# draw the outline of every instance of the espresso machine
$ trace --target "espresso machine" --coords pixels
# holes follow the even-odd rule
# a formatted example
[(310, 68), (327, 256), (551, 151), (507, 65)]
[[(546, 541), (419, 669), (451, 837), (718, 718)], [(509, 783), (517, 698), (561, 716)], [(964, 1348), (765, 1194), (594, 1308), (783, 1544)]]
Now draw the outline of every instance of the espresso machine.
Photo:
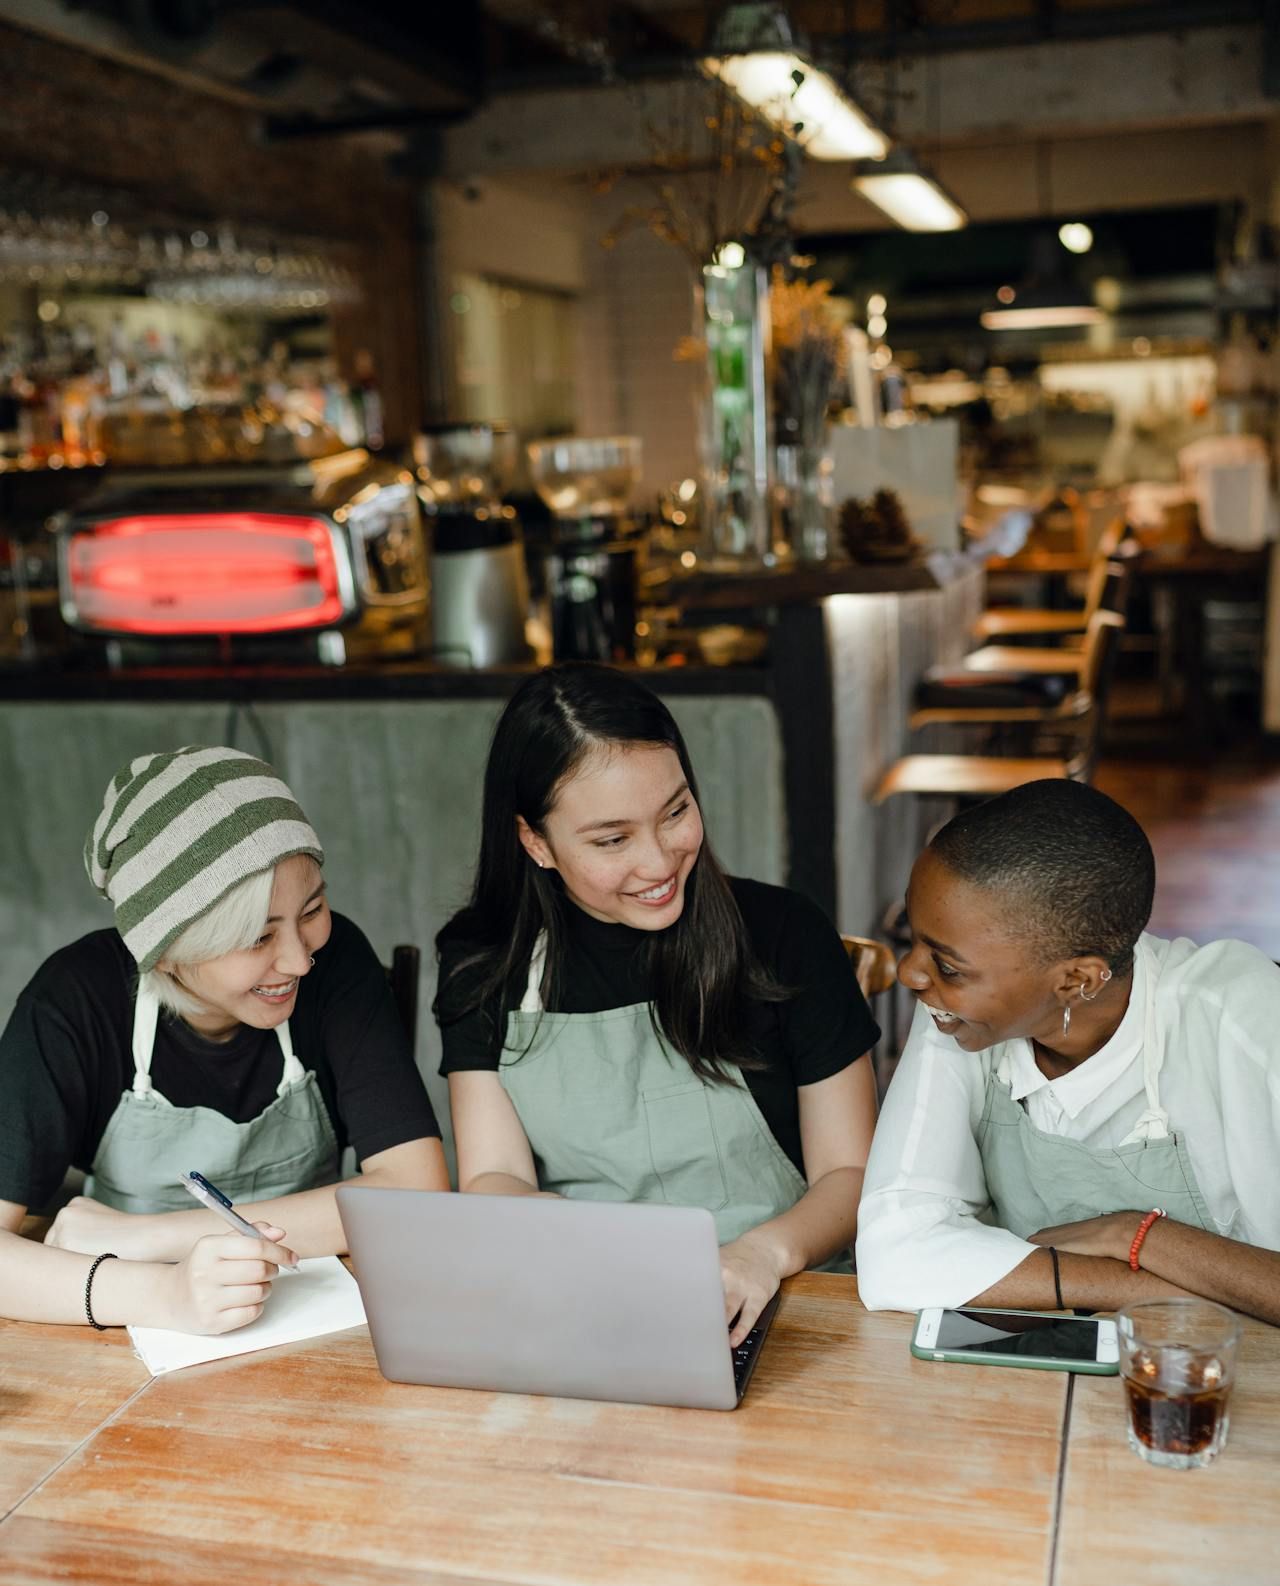
[(522, 662), (529, 656), (525, 627), (529, 609), (529, 594), (520, 524), (514, 509), (503, 504), (502, 497), (512, 477), (517, 455), (514, 435), (505, 424), (438, 425), (420, 433), (414, 443), (415, 464), (430, 543), (430, 560), (433, 654), (443, 664), (477, 668)]
[(554, 517), (546, 564), (552, 650), (555, 660), (627, 661), (634, 658), (636, 609), (636, 546), (627, 509), (641, 474), (641, 441), (637, 437), (569, 438), (532, 443), (527, 448), (534, 487)]

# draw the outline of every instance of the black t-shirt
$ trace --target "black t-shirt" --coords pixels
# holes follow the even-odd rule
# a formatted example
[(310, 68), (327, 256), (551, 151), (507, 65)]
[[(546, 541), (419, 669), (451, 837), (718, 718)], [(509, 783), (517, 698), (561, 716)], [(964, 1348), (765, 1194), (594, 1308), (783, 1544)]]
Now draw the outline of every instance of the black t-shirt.
[[(136, 965), (115, 929), (94, 932), (52, 955), (22, 992), (0, 1041), (0, 1199), (36, 1208), (51, 1200), (70, 1165), (88, 1172), (108, 1122), (133, 1077), (132, 1026)], [(352, 922), (335, 912), (330, 937), (300, 983), (289, 1032), (302, 1067), (313, 1070), (340, 1147), (350, 1144), (361, 1161), (386, 1149), (440, 1132), (385, 975), (367, 939)], [(275, 1031), (242, 1026), (227, 1042), (207, 1040), (169, 1012), (160, 1011), (150, 1073), (155, 1090), (176, 1107), (206, 1106), (239, 1123), (259, 1116), (275, 1098), (284, 1059)]]
[[(742, 1071), (751, 1093), (778, 1144), (803, 1173), (797, 1087), (822, 1081), (847, 1067), (875, 1044), (880, 1033), (859, 987), (840, 938), (820, 908), (798, 893), (754, 881), (731, 877), (732, 889), (757, 959), (779, 984), (794, 989), (797, 995), (779, 1003), (751, 1003), (746, 1026), (751, 1045), (766, 1067)], [(597, 921), (566, 899), (566, 954), (559, 1005), (548, 1011), (575, 1014), (596, 1013), (650, 1001), (646, 951), (654, 933)], [(440, 1073), (497, 1069), (507, 1013), (520, 1005), (524, 983), (512, 989), (507, 1006), (488, 1017), (483, 1009), (442, 1024), (443, 1056)], [(440, 983), (445, 984), (462, 951), (444, 947)]]

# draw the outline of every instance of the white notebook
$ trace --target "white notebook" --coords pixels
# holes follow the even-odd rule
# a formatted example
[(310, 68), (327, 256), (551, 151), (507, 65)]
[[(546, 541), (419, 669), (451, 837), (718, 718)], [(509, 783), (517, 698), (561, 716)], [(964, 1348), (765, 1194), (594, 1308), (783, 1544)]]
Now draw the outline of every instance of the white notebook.
[(336, 1256), (302, 1259), (297, 1273), (275, 1282), (262, 1317), (244, 1327), (218, 1336), (202, 1336), (164, 1329), (132, 1326), (128, 1328), (135, 1350), (154, 1376), (199, 1363), (233, 1357), (366, 1324), (365, 1312), (357, 1284)]

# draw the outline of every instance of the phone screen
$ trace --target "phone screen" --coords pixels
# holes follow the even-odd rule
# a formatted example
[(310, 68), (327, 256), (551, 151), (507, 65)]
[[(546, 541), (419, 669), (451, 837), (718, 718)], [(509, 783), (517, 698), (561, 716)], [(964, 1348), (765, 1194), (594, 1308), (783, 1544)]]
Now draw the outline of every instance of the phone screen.
[(1023, 1355), (1044, 1358), (1093, 1362), (1098, 1356), (1098, 1323), (1092, 1318), (1050, 1318), (1011, 1313), (944, 1310), (934, 1349), (979, 1354)]

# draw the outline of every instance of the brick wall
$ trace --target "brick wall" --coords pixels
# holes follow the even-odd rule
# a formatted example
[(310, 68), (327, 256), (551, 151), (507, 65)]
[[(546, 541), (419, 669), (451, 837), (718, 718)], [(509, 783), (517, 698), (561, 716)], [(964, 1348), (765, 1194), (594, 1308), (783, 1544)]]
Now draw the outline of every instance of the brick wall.
[(416, 258), (412, 188), (388, 175), (384, 160), (351, 140), (317, 139), (265, 146), (259, 137), (259, 115), (232, 102), (0, 23), (0, 161), (9, 168), (46, 175), (53, 184), (119, 190), (135, 208), (201, 224), (223, 220), (276, 235), (283, 243), (297, 236), (344, 245), (366, 288), (363, 306), (344, 314), (335, 339), (341, 356), (366, 346), (372, 352), (383, 388), (389, 436), (406, 436), (420, 418)]

